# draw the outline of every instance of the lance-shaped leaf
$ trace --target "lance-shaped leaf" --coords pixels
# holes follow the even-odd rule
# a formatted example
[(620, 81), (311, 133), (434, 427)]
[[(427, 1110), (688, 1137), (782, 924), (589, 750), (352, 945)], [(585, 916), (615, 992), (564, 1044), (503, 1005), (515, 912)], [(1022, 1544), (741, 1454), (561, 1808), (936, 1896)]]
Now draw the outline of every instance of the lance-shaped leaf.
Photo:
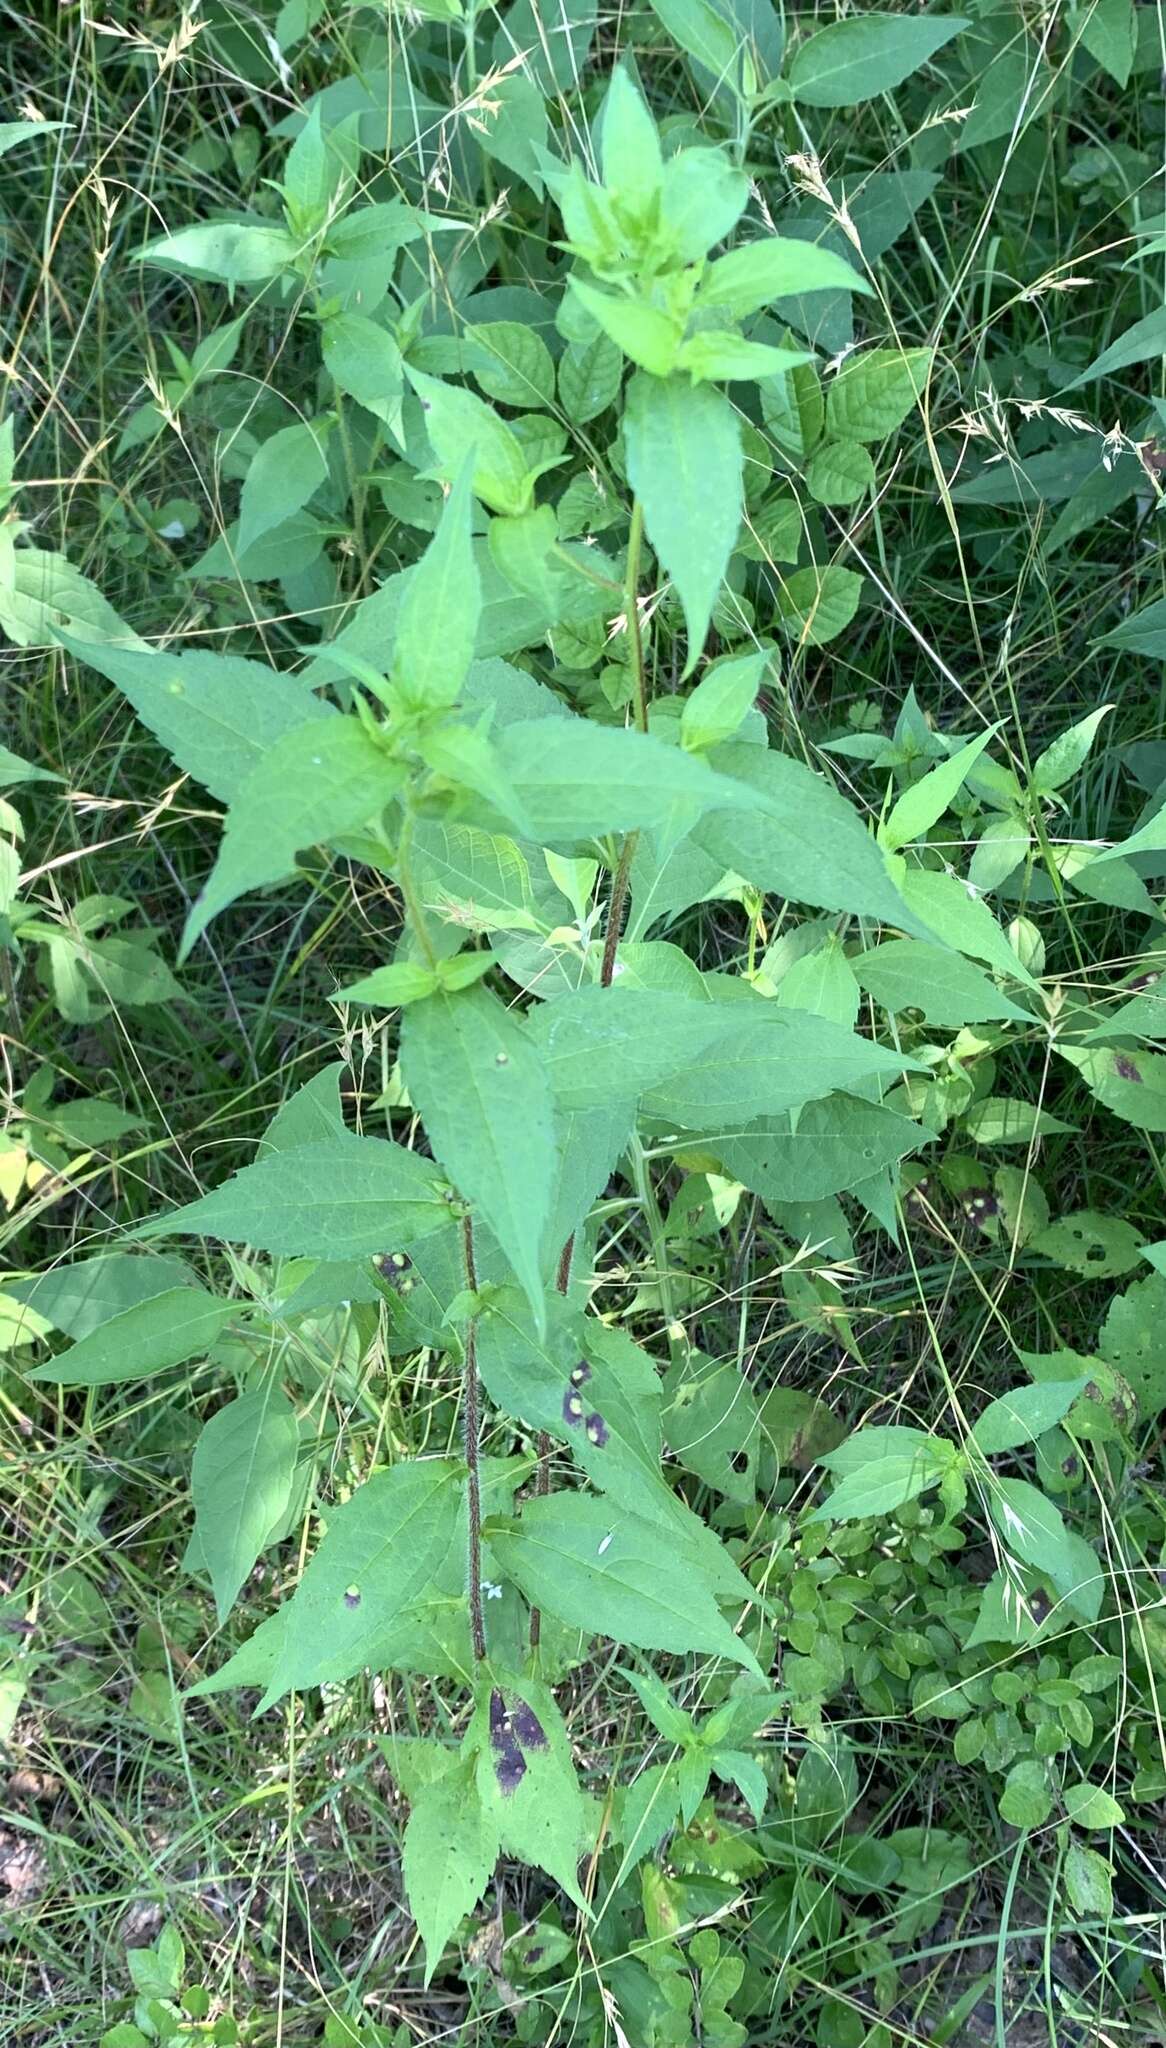
[(692, 671), (703, 649), (712, 611), (740, 526), (743, 501), (741, 436), (737, 415), (724, 394), (709, 385), (694, 386), (682, 375), (663, 377), (639, 371), (629, 383), (623, 423), (629, 480), (642, 506), (649, 541), (676, 587), (684, 610), (689, 638), (685, 675)]
[(641, 1648), (666, 1650), (681, 1655), (699, 1652), (723, 1656), (760, 1675), (756, 1658), (723, 1618), (705, 1580), (689, 1558), (669, 1549), (658, 1524), (646, 1521), (600, 1498), (575, 1492), (527, 1502), (520, 1523), (491, 1531), (492, 1547), (502, 1569), (515, 1580), (531, 1602), (569, 1624)]
[(105, 1321), (63, 1353), (28, 1376), (35, 1380), (50, 1380), (64, 1385), (89, 1386), (129, 1382), (205, 1354), (227, 1322), (239, 1313), (239, 1303), (226, 1302), (197, 1287), (180, 1286), (140, 1301)]
[(179, 957), (185, 959), (210, 920), (241, 894), (287, 877), (299, 851), (356, 829), (374, 817), (391, 799), (404, 773), (354, 717), (302, 725), (282, 737), (261, 758), (237, 794), (228, 815), (216, 865), (186, 923)]
[(60, 632), (57, 637), (76, 656), (120, 688), (141, 720), (168, 751), (179, 768), (193, 776), (223, 802), (232, 802), (265, 752), (287, 734), (313, 720), (335, 719), (334, 707), (315, 698), (297, 675), (278, 672), (247, 658), (195, 649), (184, 652), (120, 647), (110, 642), (93, 642)]
[(480, 582), (472, 542), (472, 455), (466, 459), (446, 501), (435, 536), (413, 572), (401, 607), (393, 658), (393, 675), (411, 707), (429, 711), (454, 704), (471, 664), (481, 608)]
[(583, 1848), (585, 1810), (562, 1717), (549, 1688), (531, 1679), (492, 1674), (484, 1686), (467, 1738), (467, 1747), (477, 1747), (476, 1787), (484, 1812), (495, 1820), (503, 1852), (544, 1869), (580, 1907), (586, 1910), (576, 1871)]
[(403, 1870), (407, 1898), (426, 1951), (425, 1984), (430, 1982), (452, 1932), (477, 1903), (490, 1880), (501, 1845), (495, 1815), (484, 1808), (479, 1797), (472, 1765), (466, 1760), (419, 1789), (405, 1832)]
[(262, 1251), (328, 1258), (371, 1256), (403, 1246), (442, 1228), (450, 1219), (433, 1164), (393, 1143), (375, 1138), (346, 1136), (342, 1139), (308, 1144), (262, 1156), (210, 1194), (141, 1226), (137, 1234), (148, 1239), (181, 1233), (244, 1242)]
[(401, 1028), (401, 1067), (412, 1101), (422, 1117), (435, 1155), (458, 1189), (496, 1237), (523, 1286), (538, 1321), (544, 1316), (539, 1251), (552, 1193), (557, 1160), (551, 1092), (540, 1051), (522, 1021), (480, 985), (452, 994), (443, 991), (408, 1007)]
[(284, 1515), (290, 1500), (295, 1473), (299, 1434), (295, 1413), (272, 1378), (262, 1387), (243, 1394), (219, 1409), (203, 1427), (193, 1454), (191, 1473), (196, 1539), (213, 1588), (219, 1620), (224, 1621), (266, 1541)]
[(286, 1635), (259, 1712), (291, 1689), (344, 1679), (365, 1666), (372, 1646), (435, 1573), (455, 1536), (458, 1515), (457, 1466), (448, 1460), (414, 1459), (374, 1475), (332, 1516), (325, 1536), (289, 1603)]
[(642, 829), (673, 837), (689, 828), (704, 812), (729, 807), (753, 808), (758, 802), (752, 791), (714, 772), (703, 759), (651, 737), (575, 719), (539, 719), (513, 723), (497, 736), (497, 754), (529, 822), (531, 836), (554, 845), (611, 833)]

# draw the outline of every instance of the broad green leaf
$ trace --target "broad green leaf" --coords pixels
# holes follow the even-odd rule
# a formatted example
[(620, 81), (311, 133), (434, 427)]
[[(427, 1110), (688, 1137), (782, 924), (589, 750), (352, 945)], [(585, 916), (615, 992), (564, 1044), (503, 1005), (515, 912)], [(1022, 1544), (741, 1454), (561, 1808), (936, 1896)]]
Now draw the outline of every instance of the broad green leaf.
[(1160, 359), (1166, 350), (1166, 306), (1159, 306), (1137, 322), (1093, 360), (1086, 370), (1069, 382), (1065, 389), (1072, 390), (1087, 382), (1112, 375), (1121, 370), (1144, 361)]
[(55, 772), (27, 760), (0, 743), (0, 790), (40, 781), (62, 782), (64, 778)]
[(856, 1088), (875, 1075), (896, 1075), (914, 1064), (901, 1054), (875, 1044), (822, 1016), (775, 1004), (745, 1006), (738, 1022), (723, 1017), (724, 1032), (679, 1067), (671, 1078), (649, 1089), (643, 1099), (643, 1112), (663, 1125), (694, 1129), (738, 1128), (758, 1116), (772, 1116), (807, 1104), (842, 1088)]
[(778, 592), (778, 615), (784, 625), (797, 636), (798, 645), (817, 646), (827, 644), (844, 631), (855, 615), (861, 597), (863, 580), (858, 573), (835, 564), (828, 564), (824, 567), (807, 566), (780, 580)]
[(321, 300), (325, 303), (339, 296), (345, 309), (367, 316), (384, 300), (402, 247), (439, 229), (452, 230), (454, 224), (412, 207), (399, 198), (372, 204), (354, 206), (328, 224), (325, 255), (318, 273)]
[(994, 986), (990, 978), (959, 955), (915, 939), (890, 940), (852, 958), (850, 964), (859, 984), (892, 1014), (917, 1009), (927, 1022), (955, 1028), (968, 1023), (1002, 1019), (1033, 1023), (1032, 1016)]
[(715, 1146), (726, 1172), (769, 1202), (816, 1201), (845, 1190), (851, 1190), (927, 1142), (931, 1135), (925, 1128), (881, 1106), (837, 1094), (821, 1102), (810, 1102), (797, 1116), (795, 1129), (789, 1116), (760, 1120), (738, 1136), (715, 1136)]
[(402, 1867), (407, 1899), (425, 1948), (425, 1985), (430, 1983), (449, 1939), (463, 1918), (474, 1908), (491, 1880), (501, 1842), (494, 1813), (486, 1813), (477, 1794), (474, 1773), (468, 1765), (459, 1764), (418, 1791), (405, 1831)]
[(601, 112), (601, 166), (603, 185), (616, 199), (640, 210), (646, 207), (663, 180), (663, 162), (656, 125), (640, 91), (627, 67), (621, 64), (613, 71)]
[(193, 1283), (194, 1275), (182, 1261), (164, 1256), (146, 1257), (112, 1252), (73, 1264), (54, 1267), (32, 1279), (4, 1281), (4, 1295), (21, 1303), (76, 1342), (88, 1336), (102, 1324), (146, 1300)]
[(908, 866), (900, 884), (905, 900), (936, 936), (953, 948), (1034, 989), (1040, 987), (1032, 975), (1025, 969), (985, 901), (955, 873)]
[(695, 753), (717, 745), (733, 737), (754, 705), (763, 679), (774, 663), (770, 649), (762, 648), (748, 654), (726, 657), (707, 668), (700, 682), (684, 703), (680, 724), (681, 745)]
[(401, 1064), (410, 1099), (421, 1116), (437, 1159), (481, 1221), (490, 1229), (513, 1266), (540, 1325), (545, 1315), (539, 1253), (554, 1182), (557, 1160), (550, 1087), (539, 1048), (521, 1020), (483, 986), (450, 995), (442, 991), (408, 1007), (401, 1027)]
[(190, 1475), (196, 1536), (213, 1587), (219, 1621), (224, 1621), (267, 1540), (284, 1515), (292, 1493), (299, 1439), (297, 1417), (272, 1376), (263, 1387), (238, 1396), (216, 1412), (203, 1427), (194, 1450)]
[(862, 442), (881, 441), (896, 431), (925, 390), (934, 352), (931, 348), (899, 349), (876, 349), (858, 352), (844, 365), (827, 388), (826, 419), (829, 432), (838, 438)]
[(1057, 791), (1077, 774), (1088, 756), (1099, 726), (1115, 707), (1106, 705), (1095, 710), (1060, 734), (1033, 764), (1032, 777), (1034, 788), (1041, 794)]
[(724, 395), (706, 386), (691, 388), (681, 377), (664, 379), (640, 373), (633, 377), (627, 391), (623, 424), (629, 480), (643, 508), (648, 538), (679, 592), (689, 633), (685, 674), (690, 673), (703, 649), (712, 611), (740, 526), (742, 506), (742, 452), (738, 418)]
[(545, 341), (537, 331), (516, 321), (477, 322), (472, 329), (472, 367), (474, 377), (488, 398), (519, 409), (536, 409), (553, 407), (555, 392), (555, 364)]
[(1058, 1508), (1044, 1493), (1026, 1481), (994, 1476), (987, 1494), (991, 1516), (1007, 1548), (1026, 1563), (1047, 1574), (1063, 1598), (1077, 1611), (1094, 1620), (1099, 1610), (1106, 1570), (1087, 1544), (1068, 1529)]
[(1066, 1851), (1062, 1874), (1068, 1900), (1075, 1913), (1084, 1918), (1110, 1919), (1113, 1912), (1112, 1866), (1103, 1856), (1085, 1847), (1075, 1839), (1071, 1839)]
[[(1135, 1393), (1142, 1413), (1157, 1414), (1166, 1404), (1166, 1280), (1156, 1272), (1135, 1283), (1111, 1300), (1097, 1343), (1098, 1350)], [(1112, 1398), (1101, 1382), (1112, 1407)]]
[(393, 676), (411, 709), (428, 711), (451, 706), (457, 698), (472, 661), (481, 607), (480, 585), (472, 544), (471, 456), (465, 461), (445, 504), (436, 534), (415, 568), (400, 611), (393, 655)]
[(664, 1382), (666, 1402), (661, 1416), (669, 1449), (680, 1464), (726, 1497), (751, 1507), (756, 1495), (756, 1460), (762, 1437), (758, 1407), (750, 1385), (734, 1363), (718, 1362), (691, 1352), (672, 1366)]
[(734, 330), (709, 328), (698, 331), (682, 342), (674, 357), (675, 371), (689, 375), (695, 383), (740, 380), (753, 381), (784, 375), (811, 360), (806, 351), (782, 349), (744, 338)]
[[(1166, 660), (1166, 598), (1161, 598), (1146, 605), (1102, 637), (1098, 644), (1127, 650), (1154, 660)], [(1115, 849), (1102, 858), (1113, 857), (1123, 849)], [(1162, 837), (1153, 843), (1160, 846), (1166, 842)], [(1160, 835), (1164, 827), (1160, 821), (1156, 821)]]
[(375, 741), (357, 719), (348, 717), (301, 725), (280, 737), (263, 755), (237, 793), (229, 810), (215, 867), (186, 922), (179, 959), (185, 959), (210, 920), (242, 894), (285, 878), (292, 870), (298, 851), (355, 830), (377, 817), (391, 799), (405, 771)]
[(718, 149), (688, 148), (671, 155), (666, 161), (660, 207), (662, 231), (671, 239), (681, 264), (700, 262), (712, 246), (730, 236), (747, 203), (750, 189), (747, 176)]
[(320, 102), (316, 101), (284, 161), (281, 185), (290, 216), (311, 228), (325, 215), (330, 204), (352, 186), (359, 171), (361, 152), (357, 125), (350, 116), (325, 130)]
[(0, 157), (25, 140), (48, 135), (62, 130), (68, 125), (64, 122), (38, 119), (26, 119), (0, 123)]
[(611, 1336), (557, 1294), (548, 1297), (548, 1329), (541, 1339), (516, 1306), (517, 1297), (501, 1295), (479, 1328), (479, 1365), (489, 1398), (507, 1415), (568, 1445), (581, 1468), (617, 1505), (655, 1521), (673, 1519), (666, 1502), (672, 1499), (661, 1478), (660, 1380), (648, 1356), (628, 1340), (607, 1342)]
[(570, 344), (564, 351), (558, 366), (558, 386), (559, 402), (569, 419), (580, 425), (590, 422), (615, 401), (619, 391), (623, 373), (623, 354), (609, 336), (601, 331), (590, 341)]
[(942, 15), (892, 14), (864, 11), (822, 29), (797, 46), (788, 74), (790, 88), (796, 100), (811, 107), (834, 108), (855, 106), (893, 89), (927, 62), (969, 23), (963, 18)]
[(467, 1737), (467, 1745), (477, 1743), (476, 1787), (484, 1812), (494, 1817), (503, 1852), (547, 1872), (581, 1909), (587, 1910), (576, 1872), (584, 1845), (585, 1809), (562, 1716), (548, 1687), (533, 1679), (503, 1675), (498, 1685), (483, 1683), (479, 1706)]
[(926, 834), (945, 814), (977, 761), (994, 736), (997, 728), (993, 726), (933, 768), (900, 795), (880, 831), (881, 843), (892, 852)]
[(343, 1141), (347, 1134), (343, 1120), (340, 1090), (341, 1080), (348, 1070), (344, 1062), (336, 1061), (325, 1067), (295, 1090), (281, 1106), (259, 1140), (258, 1156), (277, 1150), (285, 1151), (304, 1145), (332, 1140)]
[(811, 495), (817, 502), (829, 506), (854, 504), (876, 485), (874, 465), (868, 451), (858, 440), (837, 439), (823, 442), (812, 456), (806, 472), (806, 482)]
[(1123, 1218), (1082, 1210), (1061, 1218), (1049, 1225), (1030, 1240), (1029, 1248), (1066, 1269), (1094, 1279), (1113, 1277), (1135, 1270), (1142, 1256), (1148, 1255), (1148, 1248), (1144, 1248), (1144, 1230)]
[(1039, 1382), (1018, 1388), (990, 1403), (978, 1419), (972, 1431), (972, 1440), (986, 1457), (1031, 1443), (1062, 1420), (1087, 1383), (1082, 1377), (1072, 1380)]
[(272, 529), (303, 508), (327, 475), (327, 463), (321, 430), (300, 420), (272, 434), (259, 448), (244, 479), (240, 504), (238, 547), (243, 554)]
[(1097, 1100), (1121, 1119), (1139, 1129), (1156, 1132), (1166, 1131), (1166, 1056), (1148, 1052), (1142, 1047), (1129, 1051), (1057, 1043), (1056, 1052), (1074, 1067)]
[(183, 1285), (143, 1299), (107, 1319), (59, 1356), (28, 1375), (35, 1381), (49, 1380), (66, 1386), (97, 1386), (132, 1381), (206, 1354), (225, 1325), (239, 1313), (239, 1303), (226, 1302), (198, 1287)]
[(60, 553), (25, 545), (14, 546), (12, 524), (0, 527), (0, 629), (16, 647), (52, 647), (68, 632), (81, 641), (99, 643), (116, 640), (133, 646), (142, 644), (97, 587)]
[(1012, 1825), (1024, 1829), (1039, 1827), (1049, 1818), (1053, 1803), (1047, 1764), (1038, 1758), (1027, 1758), (1011, 1766), (998, 1804), (1001, 1817)]
[(644, 299), (602, 290), (573, 273), (568, 281), (574, 297), (598, 325), (606, 337), (654, 380), (666, 378), (675, 363), (682, 332), (680, 321)]
[(759, 1675), (757, 1660), (720, 1614), (711, 1593), (686, 1558), (670, 1553), (659, 1526), (588, 1494), (574, 1493), (527, 1501), (519, 1524), (490, 1532), (492, 1545), (502, 1569), (517, 1582), (529, 1600), (567, 1623), (642, 1648), (724, 1656)]
[(299, 241), (286, 230), (266, 222), (214, 222), (198, 224), (159, 238), (141, 251), (138, 260), (166, 270), (214, 278), (230, 286), (265, 282), (289, 268), (299, 252)]
[(399, 345), (388, 331), (361, 312), (343, 311), (331, 315), (321, 326), (323, 364), (338, 388), (386, 424), (399, 441), (404, 387), (404, 370)]
[(1085, 9), (1080, 21), (1081, 43), (1123, 91), (1128, 84), (1138, 44), (1138, 12), (1133, 0), (1094, 0), (1094, 4)]
[(346, 1678), (366, 1665), (371, 1646), (434, 1574), (455, 1539), (458, 1509), (457, 1466), (448, 1460), (417, 1458), (372, 1475), (330, 1518), (326, 1533), (289, 1603), (283, 1647), (260, 1706), (261, 1712), (290, 1690)]
[(715, 259), (706, 269), (697, 293), (697, 305), (721, 307), (735, 319), (741, 319), (768, 307), (774, 299), (822, 290), (846, 290), (869, 294), (874, 288), (837, 253), (814, 242), (788, 237), (774, 236), (744, 244)]
[(335, 718), (334, 707), (315, 698), (296, 675), (279, 673), (249, 659), (197, 649), (185, 652), (125, 648), (83, 640), (63, 633), (58, 636), (73, 655), (104, 675), (123, 692), (139, 717), (173, 757), (177, 765), (225, 802), (232, 802), (259, 760), (280, 738), (312, 721)]
[(651, 0), (652, 9), (676, 44), (713, 76), (740, 94), (742, 88), (741, 63), (744, 39), (731, 18), (711, 0)]
[(510, 427), (481, 399), (469, 391), (408, 367), (407, 374), (421, 402), (425, 420), (425, 430), (437, 461), (434, 473), (450, 484), (460, 475), (468, 455), (472, 455), (472, 491), (492, 510), (513, 516), (529, 509), (533, 481), (522, 444)]
[(1108, 1830), (1122, 1825), (1125, 1820), (1125, 1810), (1106, 1788), (1083, 1783), (1064, 1786), (1063, 1797), (1066, 1813), (1075, 1825), (1088, 1830)]
[(583, 721), (543, 719), (509, 725), (497, 738), (497, 756), (538, 841), (554, 846), (615, 832), (641, 829), (677, 837), (707, 811), (742, 803), (751, 808), (757, 800), (694, 756), (653, 737)]
[(840, 1481), (817, 1511), (817, 1515), (842, 1521), (889, 1513), (939, 1483), (954, 1458), (954, 1447), (948, 1442), (907, 1426), (871, 1426), (858, 1431), (839, 1447), (822, 1455), (818, 1461)]
[(883, 853), (855, 811), (824, 777), (789, 757), (748, 744), (730, 743), (716, 751), (716, 766), (723, 775), (749, 787), (764, 804), (764, 811), (722, 811), (695, 827), (694, 838), (715, 859), (757, 887), (827, 910), (859, 913), (926, 936), (926, 929), (907, 907), (891, 877)]
[[(544, 190), (540, 154), (548, 135), (548, 117), (543, 92), (532, 75), (549, 35), (539, 19), (538, 36), (531, 36), (529, 45), (515, 43), (514, 48), (525, 48), (522, 71), (493, 72), (489, 86), (475, 102), (473, 121), (474, 135), (484, 152), (513, 171), (541, 198)], [(548, 33), (557, 48), (562, 44), (570, 8), (565, 6)], [(511, 7), (498, 39), (513, 34), (516, 10)], [(508, 48), (503, 63), (512, 60), (513, 50)]]
[(152, 1239), (179, 1233), (247, 1243), (259, 1251), (327, 1258), (373, 1256), (402, 1247), (448, 1225), (449, 1213), (433, 1163), (383, 1139), (347, 1136), (342, 1140), (306, 1144), (260, 1157), (215, 1191), (140, 1227), (136, 1235)]

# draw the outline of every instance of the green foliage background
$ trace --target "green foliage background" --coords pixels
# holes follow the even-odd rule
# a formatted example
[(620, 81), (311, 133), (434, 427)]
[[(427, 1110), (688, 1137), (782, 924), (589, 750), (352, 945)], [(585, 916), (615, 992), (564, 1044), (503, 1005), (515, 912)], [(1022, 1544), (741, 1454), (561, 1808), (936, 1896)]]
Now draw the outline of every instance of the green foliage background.
[(15, 2042), (630, 2042), (637, 2048), (1161, 2038), (1164, 1322), (1163, 737), (1163, 18), (1157, 5), (774, 11), (765, 0), (659, 0), (639, 10), (209, 2), (193, 10), (0, 10), (0, 961), (4, 1007), (0, 1252), (0, 1974)]

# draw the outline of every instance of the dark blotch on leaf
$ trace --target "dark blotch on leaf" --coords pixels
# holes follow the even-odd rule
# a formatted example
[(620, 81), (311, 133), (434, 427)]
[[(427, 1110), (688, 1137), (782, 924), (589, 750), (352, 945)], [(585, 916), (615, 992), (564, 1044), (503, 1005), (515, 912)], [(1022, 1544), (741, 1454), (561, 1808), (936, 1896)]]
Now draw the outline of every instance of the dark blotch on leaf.
[(564, 1421), (572, 1426), (577, 1426), (582, 1422), (584, 1414), (584, 1403), (578, 1394), (568, 1389), (563, 1398), (562, 1411)]
[(1141, 1084), (1143, 1078), (1134, 1060), (1126, 1054), (1118, 1053), (1115, 1057), (1115, 1069), (1118, 1076), (1126, 1081)]
[(497, 1783), (502, 1796), (513, 1795), (525, 1775), (527, 1766), (520, 1750), (513, 1741), (508, 1741), (504, 1747), (496, 1748), (494, 1769)]
[(491, 1744), (496, 1748), (500, 1748), (509, 1740), (511, 1731), (510, 1720), (502, 1693), (496, 1688), (491, 1691), (489, 1706), (489, 1723)]
[(591, 1368), (586, 1360), (580, 1359), (570, 1374), (571, 1385), (576, 1388), (586, 1383), (592, 1376)]
[(599, 1413), (595, 1412), (588, 1416), (586, 1422), (586, 1432), (589, 1442), (596, 1447), (602, 1447), (606, 1445), (609, 1433), (605, 1421)]
[(1052, 1610), (1052, 1603), (1048, 1595), (1042, 1589), (1037, 1589), (1029, 1598), (1029, 1609), (1032, 1620), (1038, 1625), (1042, 1624), (1048, 1617)]
[(510, 1717), (513, 1730), (524, 1749), (545, 1750), (548, 1746), (548, 1740), (540, 1721), (528, 1704), (520, 1699), (516, 1699), (512, 1708)]

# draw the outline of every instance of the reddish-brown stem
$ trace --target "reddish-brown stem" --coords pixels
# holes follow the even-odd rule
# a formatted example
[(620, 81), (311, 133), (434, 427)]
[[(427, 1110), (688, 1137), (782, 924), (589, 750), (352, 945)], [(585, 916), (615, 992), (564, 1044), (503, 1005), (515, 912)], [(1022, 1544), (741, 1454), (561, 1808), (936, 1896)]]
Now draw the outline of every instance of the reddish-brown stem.
[[(467, 1477), (468, 1543), (468, 1591), (472, 1645), (475, 1659), (480, 1663), (486, 1656), (481, 1575), (480, 1407), (479, 1388), (476, 1356), (477, 1318), (473, 1315), (466, 1326), (463, 1386), (463, 1422)], [(466, 1283), (470, 1292), (476, 1292), (477, 1283), (471, 1218), (467, 1214), (463, 1220), (463, 1243)]]

